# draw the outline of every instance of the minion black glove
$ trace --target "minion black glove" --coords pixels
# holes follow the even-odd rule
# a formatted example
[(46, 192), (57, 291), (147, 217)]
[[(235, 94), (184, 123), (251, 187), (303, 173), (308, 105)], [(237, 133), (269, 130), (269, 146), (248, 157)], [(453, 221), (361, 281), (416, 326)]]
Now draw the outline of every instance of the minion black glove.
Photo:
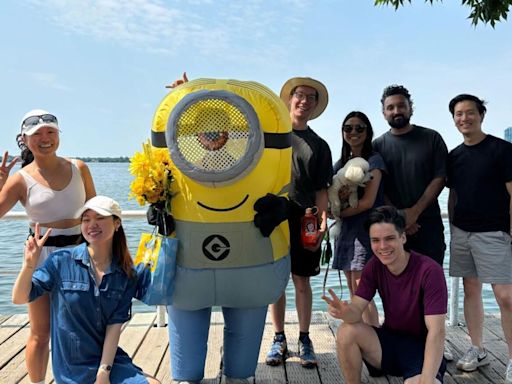
[(174, 232), (175, 228), (175, 222), (173, 216), (165, 211), (165, 202), (157, 202), (150, 205), (147, 211), (147, 222), (151, 225), (156, 225), (158, 228), (158, 233), (164, 236), (168, 236)]
[(265, 237), (269, 237), (275, 227), (288, 218), (289, 214), (289, 200), (283, 197), (282, 197), (268, 193), (268, 194), (256, 201), (254, 205), (254, 210), (257, 212), (254, 217), (254, 223), (256, 227), (258, 227), (261, 233)]

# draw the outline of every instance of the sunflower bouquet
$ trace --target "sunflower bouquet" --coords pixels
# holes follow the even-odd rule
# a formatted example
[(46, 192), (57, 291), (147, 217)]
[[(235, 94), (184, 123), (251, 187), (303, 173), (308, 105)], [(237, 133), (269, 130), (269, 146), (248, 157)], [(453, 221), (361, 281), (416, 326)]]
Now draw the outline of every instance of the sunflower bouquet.
[(142, 144), (143, 149), (142, 152), (136, 152), (130, 159), (130, 173), (135, 177), (130, 186), (130, 192), (129, 197), (136, 199), (139, 205), (143, 206), (148, 203), (163, 208), (165, 212), (170, 212), (172, 195), (171, 188), (171, 184), (173, 180), (171, 169), (171, 160), (167, 148), (153, 148), (148, 141)]

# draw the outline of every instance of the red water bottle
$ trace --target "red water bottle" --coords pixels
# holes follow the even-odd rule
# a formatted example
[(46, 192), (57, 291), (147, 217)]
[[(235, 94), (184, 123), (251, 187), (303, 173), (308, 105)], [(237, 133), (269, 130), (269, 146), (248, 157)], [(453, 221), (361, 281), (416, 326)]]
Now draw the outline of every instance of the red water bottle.
[(305, 247), (313, 247), (317, 244), (318, 230), (318, 224), (316, 214), (314, 214), (312, 208), (307, 208), (305, 212), (305, 216), (302, 217), (301, 222), (301, 235), (302, 245)]

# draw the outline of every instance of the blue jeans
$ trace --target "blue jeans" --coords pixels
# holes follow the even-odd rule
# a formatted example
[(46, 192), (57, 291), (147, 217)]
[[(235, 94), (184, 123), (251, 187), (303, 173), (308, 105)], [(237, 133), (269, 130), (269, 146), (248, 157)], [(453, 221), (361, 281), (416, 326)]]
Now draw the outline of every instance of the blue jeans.
[[(176, 309), (172, 305), (167, 307), (169, 318), (169, 336), (172, 374), (173, 380), (200, 381), (204, 376), (204, 369), (207, 352), (207, 343), (210, 323), (211, 307), (192, 311)], [(245, 309), (223, 307), (224, 329), (223, 369), (226, 376), (232, 378), (245, 378), (254, 376), (257, 364), (260, 346), (264, 328), (267, 310), (267, 306), (263, 307)]]

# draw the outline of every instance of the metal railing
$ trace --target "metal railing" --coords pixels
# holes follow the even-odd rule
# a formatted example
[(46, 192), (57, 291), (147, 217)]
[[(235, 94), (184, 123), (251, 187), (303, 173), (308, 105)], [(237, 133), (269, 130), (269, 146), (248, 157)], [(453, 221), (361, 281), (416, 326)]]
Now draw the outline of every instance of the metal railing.
[[(459, 324), (458, 307), (459, 309), (459, 292), (460, 278), (456, 277), (450, 277), (450, 284), (451, 288), (449, 302), (448, 325), (455, 326)], [(146, 219), (146, 212), (142, 210), (123, 210), (122, 215), (123, 219)], [(10, 211), (2, 218), (5, 220), (28, 220), (25, 211)], [(165, 326), (166, 322), (166, 313), (165, 306), (157, 306), (157, 326)], [(448, 217), (446, 213), (442, 213), (442, 218), (445, 219)]]

